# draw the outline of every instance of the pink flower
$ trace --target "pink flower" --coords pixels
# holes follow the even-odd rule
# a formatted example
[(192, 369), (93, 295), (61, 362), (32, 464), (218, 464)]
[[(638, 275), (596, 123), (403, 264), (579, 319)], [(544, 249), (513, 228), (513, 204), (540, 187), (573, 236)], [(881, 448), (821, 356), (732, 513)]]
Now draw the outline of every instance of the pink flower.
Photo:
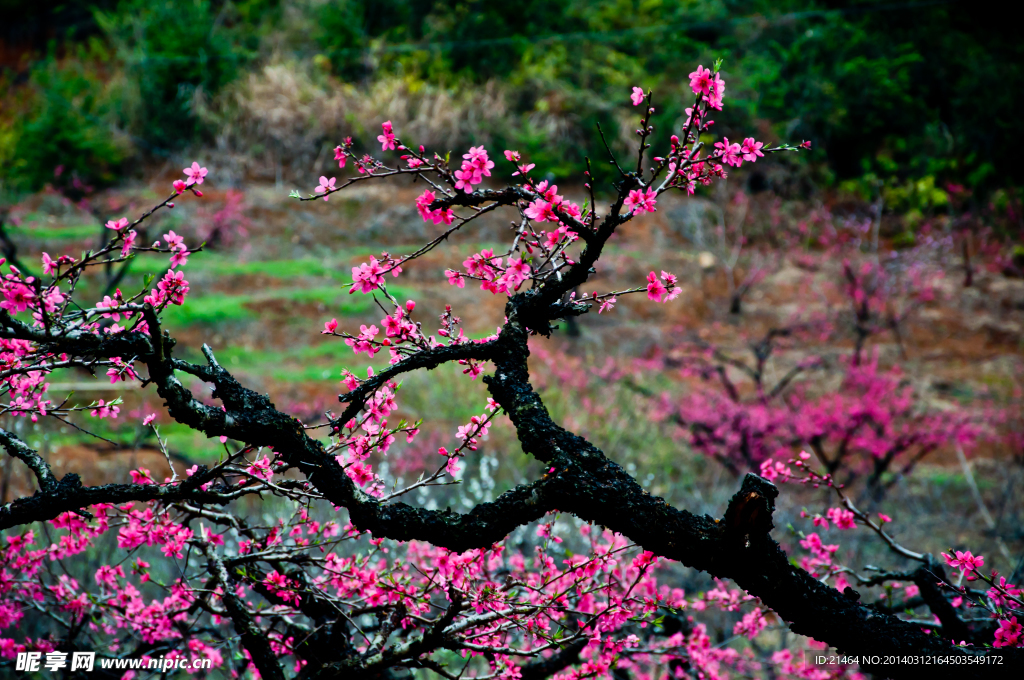
[(115, 299), (111, 299), (110, 296), (105, 296), (103, 300), (96, 303), (96, 308), (99, 309), (116, 310), (112, 313), (103, 314), (103, 318), (112, 318), (116, 321), (121, 320), (121, 312), (117, 311), (120, 307), (121, 299), (120, 295), (115, 295)]
[(532, 163), (525, 163), (517, 166), (517, 171), (511, 174), (513, 176), (524, 175), (530, 172), (537, 165)]
[(360, 486), (365, 486), (373, 481), (373, 475), (371, 467), (367, 464), (356, 462), (346, 469), (346, 472), (353, 481)]
[(508, 161), (517, 163), (522, 159), (518, 151), (505, 150), (504, 153), (505, 156)]
[(696, 71), (689, 74), (691, 88), (694, 94), (709, 94), (712, 82), (712, 72), (700, 65)]
[(177, 250), (170, 256), (170, 267), (173, 269), (180, 265), (183, 266), (187, 263), (187, 259), (190, 254), (188, 250)]
[(460, 189), (468, 193), (472, 193), (472, 185), (481, 183), (483, 177), (490, 176), (490, 169), (494, 167), (494, 162), (490, 161), (487, 152), (483, 146), (470, 148), (468, 153), (463, 155), (463, 162), (460, 170), (456, 171), (454, 175), (458, 181), (455, 186), (456, 190)]
[(183, 304), (184, 298), (189, 290), (189, 282), (184, 279), (184, 273), (181, 271), (168, 270), (162, 279), (157, 283), (160, 293), (174, 304), (179, 305)]
[(463, 275), (459, 272), (449, 269), (445, 271), (445, 274), (449, 284), (461, 288), (465, 288), (465, 281)]
[(723, 99), (725, 86), (719, 74), (716, 73), (711, 84), (711, 92), (704, 97), (711, 108), (718, 110), (722, 110)]
[(878, 516), (882, 523), (885, 523), (892, 522), (892, 518), (891, 517), (887, 515), (882, 513), (878, 513)]
[(454, 175), (458, 181), (455, 186), (457, 190), (461, 189), (468, 193), (472, 193), (472, 185), (479, 182), (478, 176), (474, 168), (464, 166), (462, 169), (455, 171)]
[(746, 635), (749, 639), (753, 639), (759, 635), (768, 625), (766, 620), (759, 608), (756, 608), (743, 616), (742, 620), (735, 624), (733, 630), (733, 635)]
[(338, 146), (334, 149), (335, 155), (334, 160), (338, 161), (339, 165), (339, 168), (344, 168), (346, 164), (347, 157), (342, 146)]
[(652, 270), (647, 277), (648, 284), (647, 285), (648, 298), (653, 301), (660, 302), (667, 302), (674, 299), (681, 293), (681, 289), (677, 285), (677, 277), (667, 272), (662, 271), (660, 281)]
[(436, 198), (436, 194), (432, 191), (426, 189), (415, 201), (417, 209), (424, 221), (431, 220), (434, 211), (430, 211), (429, 207)]
[(612, 296), (601, 301), (601, 303), (598, 312), (600, 314), (609, 311), (613, 308), (617, 301), (616, 296)]
[(47, 313), (52, 313), (56, 310), (57, 306), (64, 302), (65, 297), (56, 286), (55, 286), (43, 294), (42, 300), (44, 308)]
[(754, 138), (746, 138), (743, 142), (741, 149), (743, 156), (744, 161), (755, 162), (758, 156), (763, 158), (764, 154), (761, 150), (763, 143), (754, 141)]
[(736, 143), (730, 143), (728, 138), (723, 138), (723, 142), (715, 142), (715, 148), (720, 150), (722, 159), (724, 163), (738, 167), (742, 164), (744, 157), (741, 145)]
[(279, 596), (283, 593), (279, 592), (286, 589), (290, 586), (287, 577), (286, 577), (275, 570), (269, 573), (265, 578), (263, 582), (271, 592)]
[(371, 256), (370, 263), (364, 263), (357, 267), (352, 267), (353, 283), (350, 289), (350, 293), (354, 292), (358, 290), (363, 293), (367, 293), (377, 289), (385, 282), (382, 274), (383, 268), (375, 258)]
[(955, 558), (946, 553), (941, 553), (948, 565), (954, 568), (958, 568), (963, 572), (973, 571), (984, 565), (984, 558), (981, 556), (975, 556), (969, 551), (962, 552), (960, 551), (955, 551)]
[(107, 370), (106, 374), (110, 378), (111, 384), (115, 384), (119, 381), (131, 380), (137, 377), (131, 365), (124, 364), (120, 357), (112, 357), (114, 365)]
[(129, 472), (134, 484), (152, 484), (153, 482), (150, 470), (145, 468), (140, 468), (137, 470), (130, 470)]
[(20, 283), (8, 283), (2, 290), (5, 299), (0, 303), (0, 307), (5, 309), (12, 313), (19, 313), (26, 310), (35, 297), (32, 289)]
[(173, 188), (177, 194), (181, 194), (186, 189), (187, 185), (183, 180), (177, 179), (172, 184)]
[(377, 136), (377, 140), (382, 143), (382, 150), (395, 150), (395, 134), (394, 136), (391, 120), (382, 123), (383, 134)]
[(855, 528), (854, 515), (852, 511), (846, 510), (839, 508), (830, 508), (826, 513), (829, 519), (835, 524), (838, 529), (845, 530)]
[(100, 399), (97, 403), (97, 408), (92, 410), (91, 413), (92, 417), (105, 418), (109, 417), (115, 420), (120, 410), (119, 407), (113, 404), (106, 404), (104, 400)]
[(273, 477), (273, 473), (271, 469), (271, 462), (269, 457), (263, 456), (255, 461), (246, 469), (246, 473), (255, 478), (261, 479), (269, 481)]
[(626, 209), (638, 215), (647, 212), (652, 212), (656, 211), (655, 206), (657, 202), (656, 198), (657, 194), (653, 188), (649, 187), (645, 190), (631, 190), (623, 204)]
[(379, 330), (375, 325), (367, 326), (362, 324), (360, 328), (361, 332), (357, 338), (346, 338), (345, 343), (352, 348), (355, 353), (367, 352), (371, 358), (381, 349), (374, 345), (374, 339)]
[(451, 224), (455, 217), (454, 213), (450, 208), (446, 209), (439, 208), (435, 210), (430, 210), (429, 207), (436, 199), (436, 195), (433, 191), (427, 190), (416, 199), (417, 210), (424, 221), (433, 221), (434, 225), (443, 223), (447, 225)]
[(657, 277), (655, 272), (651, 271), (647, 277), (648, 282), (647, 289), (648, 298), (653, 301), (658, 302), (662, 302), (662, 298), (668, 293), (668, 290)]
[(630, 97), (633, 105), (637, 106), (644, 102), (645, 95), (643, 89), (640, 87), (634, 86), (632, 89), (632, 93)]
[(43, 252), (42, 257), (43, 271), (44, 275), (52, 275), (56, 273), (58, 268), (57, 261), (51, 259), (47, 252)]
[(163, 236), (163, 238), (168, 247), (174, 250), (185, 248), (183, 241), (183, 236), (178, 235), (172, 230)]
[(542, 199), (538, 199), (530, 203), (524, 212), (527, 218), (538, 221), (557, 221), (553, 208), (553, 203)]
[(148, 426), (156, 420), (157, 414), (153, 413), (144, 418), (143, 423), (144, 426)]
[(332, 318), (331, 320), (325, 323), (325, 328), (322, 334), (330, 334), (334, 333), (337, 329), (339, 324), (337, 318)]
[(1004, 647), (1019, 646), (1022, 641), (1022, 633), (1024, 629), (1021, 624), (1017, 622), (1017, 617), (1013, 616), (1008, 620), (1000, 620), (998, 629), (995, 631), (993, 647)]
[(632, 567), (639, 570), (655, 564), (657, 561), (657, 557), (652, 551), (644, 551), (636, 556), (632, 562)]
[(461, 469), (459, 466), (459, 458), (456, 456), (452, 456), (448, 458), (446, 465), (446, 471), (451, 477), (456, 478), (457, 474)]
[(318, 194), (324, 194), (324, 200), (327, 201), (329, 197), (326, 193), (333, 191), (335, 187), (336, 178), (333, 177), (328, 180), (325, 176), (320, 176), (320, 185), (314, 190)]
[(127, 257), (134, 243), (138, 233), (134, 230), (129, 230), (124, 236), (124, 241), (122, 246), (121, 255), (123, 257)]
[(194, 184), (202, 184), (206, 175), (208, 174), (207, 168), (199, 166), (198, 162), (193, 162), (190, 168), (185, 168), (183, 171), (187, 176), (186, 186), (190, 186)]
[(109, 221), (105, 223), (106, 228), (118, 231), (128, 226), (129, 222), (127, 218), (123, 217), (116, 221)]

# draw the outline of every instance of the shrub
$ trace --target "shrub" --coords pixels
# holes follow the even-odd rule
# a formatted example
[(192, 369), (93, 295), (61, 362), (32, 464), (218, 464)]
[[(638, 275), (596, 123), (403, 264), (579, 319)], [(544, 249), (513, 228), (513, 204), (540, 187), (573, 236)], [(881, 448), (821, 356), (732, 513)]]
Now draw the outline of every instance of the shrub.
[(75, 181), (96, 185), (112, 183), (119, 173), (121, 164), (130, 154), (131, 146), (126, 136), (115, 126), (113, 113), (99, 72), (87, 68), (84, 61), (61, 61), (51, 58), (33, 68), (17, 120), (6, 122), (4, 136), (8, 141), (0, 146), (0, 178), (14, 190), (37, 190), (47, 183), (69, 185)]
[(96, 12), (97, 20), (111, 42), (124, 70), (120, 93), (122, 114), (129, 129), (146, 144), (147, 150), (156, 151), (184, 145), (193, 140), (200, 131), (194, 111), (195, 99), (215, 94), (235, 77), (245, 58), (247, 47), (224, 26), (222, 16), (211, 3), (194, 0), (123, 0), (114, 12)]

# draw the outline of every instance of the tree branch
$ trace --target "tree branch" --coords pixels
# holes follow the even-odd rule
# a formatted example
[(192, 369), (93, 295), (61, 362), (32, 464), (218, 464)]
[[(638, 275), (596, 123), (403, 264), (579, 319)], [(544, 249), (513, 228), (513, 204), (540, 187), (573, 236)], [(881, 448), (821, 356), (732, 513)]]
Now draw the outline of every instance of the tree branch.
[(269, 680), (284, 680), (284, 673), (263, 630), (258, 626), (240, 598), (235, 593), (231, 585), (228, 573), (222, 561), (216, 556), (208, 543), (204, 543), (202, 549), (208, 561), (208, 569), (215, 581), (219, 582), (222, 588), (221, 599), (245, 648), (249, 653), (262, 678)]

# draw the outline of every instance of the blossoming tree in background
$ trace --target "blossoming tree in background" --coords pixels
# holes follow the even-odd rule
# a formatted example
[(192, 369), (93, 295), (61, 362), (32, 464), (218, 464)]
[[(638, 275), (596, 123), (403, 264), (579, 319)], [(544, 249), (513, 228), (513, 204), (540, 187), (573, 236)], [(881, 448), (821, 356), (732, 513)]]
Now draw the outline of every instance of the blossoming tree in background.
[[(385, 252), (353, 269), (352, 294), (373, 294), (385, 310), (381, 323), (349, 330), (333, 318), (320, 329), (362, 355), (388, 357), (387, 368), (343, 372), (342, 407), (322, 424), (304, 424), (234, 378), (205, 344), (202, 365), (179, 359), (161, 316), (170, 306), (186, 304), (191, 287), (182, 270), (197, 251), (172, 231), (150, 244), (136, 238), (146, 219), (211, 178), (194, 162), (171, 196), (133, 221), (111, 220), (112, 241), (80, 258), (44, 256), (42, 277), (27, 276), (14, 266), (3, 277), (0, 328), (5, 415), (88, 426), (89, 418), (119, 418), (119, 400), (85, 406), (48, 400), (47, 382), (53, 374), (81, 367), (155, 390), (175, 422), (229, 444), (223, 459), (156, 479), (146, 470), (133, 470), (131, 482), (86, 488), (74, 473), (57, 480), (43, 457), (12, 431), (0, 430), (0, 445), (33, 472), (39, 491), (0, 507), (0, 656), (7, 665), (21, 653), (63, 654), (88, 649), (110, 658), (183, 655), (208, 657), (224, 676), (249, 673), (259, 678), (383, 678), (417, 676), (501, 678), (855, 677), (847, 666), (815, 667), (796, 648), (779, 647), (773, 632), (784, 627), (852, 655), (939, 655), (959, 665), (935, 667), (935, 677), (991, 677), (1021, 662), (1020, 590), (997, 575), (982, 573), (983, 558), (965, 553), (946, 560), (961, 576), (948, 576), (940, 562), (894, 543), (879, 520), (860, 512), (836, 484), (841, 505), (812, 520), (873, 531), (899, 557), (921, 563), (915, 572), (884, 574), (885, 579), (911, 582), (937, 621), (908, 620), (861, 602), (849, 583), (870, 585), (873, 578), (833, 564), (834, 548), (810, 534), (798, 567), (771, 537), (776, 478), (832, 486), (831, 471), (817, 472), (805, 457), (774, 461), (746, 477), (720, 519), (695, 515), (653, 496), (596, 446), (554, 422), (531, 383), (528, 340), (552, 333), (553, 322), (611, 308), (625, 294), (667, 304), (681, 292), (675, 275), (658, 270), (617, 290), (592, 291), (587, 284), (610, 237), (624, 224), (656, 210), (660, 195), (710, 184), (744, 163), (793, 147), (723, 140), (708, 148), (702, 141), (725, 90), (717, 68), (690, 74), (695, 98), (683, 128), (665, 140), (665, 155), (651, 157), (651, 94), (634, 87), (631, 103), (642, 108), (635, 161), (619, 163), (611, 204), (599, 206), (589, 171), (583, 173), (588, 199), (580, 206), (533, 177), (534, 165), (511, 149), (500, 167), (480, 145), (454, 163), (403, 140), (388, 121), (377, 139), (397, 159), (356, 154), (349, 139), (334, 154), (347, 177), (323, 177), (307, 200), (324, 199), (355, 184), (407, 176), (426, 186), (415, 204), (421, 217), (442, 229), (437, 237), (407, 255)], [(494, 335), (471, 340), (450, 305), (432, 332), (413, 301), (400, 301), (387, 287), (409, 262), (445, 245), (447, 237), (497, 209), (516, 218), (506, 246), (483, 250), (443, 270), (452, 287), (475, 286), (506, 301)], [(457, 363), (469, 381), (481, 376), (491, 396), (439, 452), (435, 471), (401, 487), (370, 461), (397, 455), (419, 435), (418, 426), (393, 419), (402, 375)], [(456, 482), (463, 462), (498, 418), (510, 421), (525, 452), (542, 463), (545, 473), (463, 513), (412, 506), (402, 499), (418, 488)], [(79, 284), (88, 273), (144, 252), (163, 253), (171, 265), (154, 286), (126, 294), (118, 289), (96, 303), (82, 299)], [(697, 598), (673, 586), (673, 562), (710, 573), (719, 583)], [(708, 633), (713, 616), (731, 617), (730, 635), (749, 644), (721, 644)], [(564, 550), (555, 519), (570, 516), (578, 528), (575, 552)], [(179, 374), (210, 384), (216, 404), (207, 404), (182, 383)], [(949, 604), (952, 597), (969, 598), (986, 617), (965, 619)], [(884, 673), (915, 678), (916, 666), (885, 666)], [(110, 558), (83, 572), (84, 556), (99, 554)], [(514, 183), (485, 189), (507, 171)], [(989, 590), (969, 587), (962, 578), (985, 581)]]

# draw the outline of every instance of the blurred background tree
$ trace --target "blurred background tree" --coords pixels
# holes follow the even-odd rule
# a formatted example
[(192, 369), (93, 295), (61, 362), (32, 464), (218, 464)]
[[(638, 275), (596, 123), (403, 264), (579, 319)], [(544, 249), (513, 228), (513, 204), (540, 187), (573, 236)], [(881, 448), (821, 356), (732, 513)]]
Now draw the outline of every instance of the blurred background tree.
[[(632, 84), (653, 88), (660, 112), (684, 118), (686, 75), (697, 64), (724, 58), (732, 105), (716, 125), (721, 136), (754, 126), (766, 137), (811, 140), (822, 153), (788, 163), (783, 172), (752, 177), (753, 187), (781, 191), (841, 188), (871, 201), (883, 195), (892, 210), (929, 210), (945, 206), (950, 188), (981, 199), (1020, 186), (1023, 173), (1013, 150), (1011, 127), (1024, 101), (1024, 48), (1009, 20), (980, 21), (973, 6), (945, 1), (697, 0), (438, 1), (434, 0), (98, 0), (91, 5), (3, 0), (3, 112), (0, 116), (0, 179), (8, 189), (32, 190), (49, 181), (62, 159), (87, 182), (110, 183), (126, 159), (155, 158), (213, 142), (243, 150), (262, 150), (267, 120), (251, 125), (253, 92), (271, 65), (286, 70), (305, 108), (292, 111), (292, 129), (317, 128), (313, 134), (275, 135), (275, 163), (308, 164), (308, 147), (336, 143), (339, 133), (360, 133), (353, 110), (377, 110), (383, 118), (402, 96), (412, 120), (423, 107), (448, 102), (453, 123), (439, 141), (454, 146), (477, 138), (499, 146), (515, 138), (529, 157), (558, 179), (585, 156), (603, 158), (594, 130), (599, 122), (617, 147), (632, 134), (621, 103)], [(459, 107), (466, 91), (493, 92), (492, 115), (468, 122)]]

